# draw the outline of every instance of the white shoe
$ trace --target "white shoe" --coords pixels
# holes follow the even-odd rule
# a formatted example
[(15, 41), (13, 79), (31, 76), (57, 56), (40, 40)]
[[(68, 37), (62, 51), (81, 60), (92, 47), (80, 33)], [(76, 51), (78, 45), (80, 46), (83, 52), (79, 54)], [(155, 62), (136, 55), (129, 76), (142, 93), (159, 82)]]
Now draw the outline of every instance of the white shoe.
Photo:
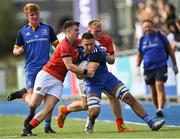
[(161, 120), (156, 122), (152, 125), (151, 129), (154, 131), (158, 131), (161, 127), (165, 125), (165, 120)]
[(86, 122), (86, 123), (84, 131), (86, 133), (93, 133), (94, 123), (91, 122), (88, 116)]

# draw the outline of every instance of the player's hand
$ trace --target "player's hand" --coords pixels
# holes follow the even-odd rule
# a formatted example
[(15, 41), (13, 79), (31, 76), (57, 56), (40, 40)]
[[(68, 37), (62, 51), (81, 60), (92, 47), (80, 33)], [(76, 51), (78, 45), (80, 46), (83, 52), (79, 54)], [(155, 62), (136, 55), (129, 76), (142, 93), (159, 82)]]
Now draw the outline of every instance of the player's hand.
[(94, 70), (88, 69), (87, 76), (91, 78), (94, 76), (95, 72)]
[(178, 75), (178, 69), (177, 65), (175, 65), (173, 66), (173, 70), (176, 76), (177, 73)]
[(103, 51), (106, 52), (107, 52), (107, 48), (103, 46), (100, 46)]
[(24, 48), (22, 47), (18, 47), (20, 48), (15, 48), (13, 52), (15, 56), (16, 55), (19, 55), (23, 53), (24, 53)]

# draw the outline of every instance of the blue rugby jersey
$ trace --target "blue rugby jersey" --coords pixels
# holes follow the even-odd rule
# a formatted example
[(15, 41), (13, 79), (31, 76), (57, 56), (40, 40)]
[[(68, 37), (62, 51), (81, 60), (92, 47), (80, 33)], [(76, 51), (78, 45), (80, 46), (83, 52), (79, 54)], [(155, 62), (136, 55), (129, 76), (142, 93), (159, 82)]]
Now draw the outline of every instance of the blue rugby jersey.
[(106, 56), (106, 53), (98, 46), (96, 46), (93, 51), (94, 52), (92, 52), (88, 55), (87, 60), (90, 62), (96, 62), (100, 63), (100, 64), (95, 73), (95, 75), (101, 74), (109, 71), (108, 70), (106, 63), (106, 58), (105, 60)]
[(139, 43), (139, 47), (138, 48), (139, 52), (141, 52), (143, 56), (144, 69), (147, 70), (154, 70), (162, 67), (167, 65), (167, 55), (166, 48), (170, 46), (169, 42), (166, 37), (162, 34), (161, 33), (162, 38), (159, 38), (158, 32), (153, 32), (153, 34), (149, 36), (150, 35), (144, 35), (141, 43)]
[(28, 72), (39, 71), (47, 62), (49, 59), (49, 55), (51, 44), (49, 43), (52, 43), (56, 41), (57, 39), (56, 35), (53, 30), (50, 26), (46, 24), (40, 23), (38, 27), (34, 30), (28, 25), (24, 26), (18, 33), (18, 36), (17, 36), (15, 45), (19, 46), (24, 48), (25, 58), (25, 69), (28, 74), (32, 74)]

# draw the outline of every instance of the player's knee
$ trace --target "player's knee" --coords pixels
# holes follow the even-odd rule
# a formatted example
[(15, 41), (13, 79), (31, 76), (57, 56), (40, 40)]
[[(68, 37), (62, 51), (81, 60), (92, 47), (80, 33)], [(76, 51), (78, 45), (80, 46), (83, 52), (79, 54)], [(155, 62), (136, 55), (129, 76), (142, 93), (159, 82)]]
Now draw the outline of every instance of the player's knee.
[(93, 108), (100, 108), (100, 99), (98, 97), (94, 96), (93, 97), (89, 97), (87, 100), (87, 103), (88, 109)]
[(122, 100), (126, 103), (130, 105), (133, 105), (133, 103), (136, 103), (136, 99), (129, 93), (127, 93), (123, 98)]
[(125, 94), (129, 93), (129, 88), (128, 90), (124, 84), (123, 86), (121, 86), (117, 89), (116, 94), (116, 98), (123, 100), (123, 98), (127, 95)]
[(38, 103), (34, 102), (30, 102), (29, 105), (30, 109), (35, 109), (40, 105)]
[(98, 97), (94, 96), (87, 99), (87, 104), (90, 117), (97, 117), (100, 112), (100, 99)]

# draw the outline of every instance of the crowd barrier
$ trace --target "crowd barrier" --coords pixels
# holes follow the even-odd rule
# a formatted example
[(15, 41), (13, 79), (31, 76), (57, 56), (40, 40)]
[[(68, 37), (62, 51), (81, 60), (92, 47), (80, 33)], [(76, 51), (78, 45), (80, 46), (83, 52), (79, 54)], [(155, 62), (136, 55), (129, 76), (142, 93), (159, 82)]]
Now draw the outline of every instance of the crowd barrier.
[[(123, 81), (125, 85), (129, 88), (132, 94), (137, 97), (143, 96), (145, 97), (150, 95), (149, 92), (149, 91), (145, 84), (143, 77), (143, 66), (142, 68), (143, 63), (141, 66), (141, 73), (142, 73), (140, 77), (136, 75), (136, 54), (132, 54), (134, 55), (128, 55), (124, 56), (116, 57), (116, 60), (115, 64), (111, 65), (108, 65), (109, 70), (117, 77), (122, 81)], [(171, 96), (173, 97), (180, 96), (180, 72), (179, 74), (175, 76), (173, 72), (172, 65), (170, 60), (168, 60), (168, 79), (165, 85), (166, 92), (167, 96)], [(79, 94), (78, 80), (74, 74), (70, 72), (69, 71), (65, 79), (63, 92), (63, 96), (69, 97), (72, 96), (78, 96)], [(18, 81), (18, 86), (19, 88), (23, 88), (25, 85), (25, 80), (22, 73), (23, 71), (23, 64), (19, 64), (17, 65)], [(177, 52), (176, 51), (175, 56), (176, 54), (177, 64), (180, 71), (180, 52)]]

